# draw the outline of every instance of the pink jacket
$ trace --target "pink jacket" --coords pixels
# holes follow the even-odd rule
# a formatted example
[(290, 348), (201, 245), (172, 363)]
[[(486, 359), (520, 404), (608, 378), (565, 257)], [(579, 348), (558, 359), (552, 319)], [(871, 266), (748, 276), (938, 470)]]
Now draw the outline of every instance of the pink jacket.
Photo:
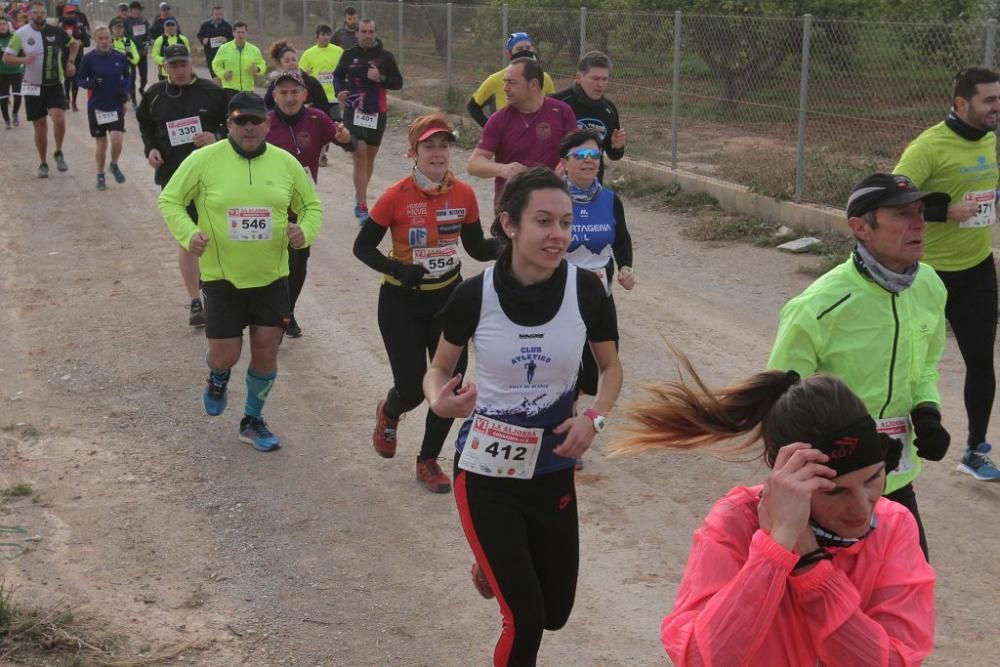
[(799, 556), (785, 549), (759, 528), (757, 508), (761, 486), (735, 488), (717, 502), (697, 532), (672, 613), (663, 620), (660, 637), (675, 666), (801, 666), (830, 665), (857, 666), (920, 665), (934, 647), (934, 572), (920, 550), (915, 520), (905, 507), (881, 497), (876, 506), (877, 526), (864, 540), (848, 548), (833, 549), (833, 560), (823, 561), (802, 575), (791, 574)]

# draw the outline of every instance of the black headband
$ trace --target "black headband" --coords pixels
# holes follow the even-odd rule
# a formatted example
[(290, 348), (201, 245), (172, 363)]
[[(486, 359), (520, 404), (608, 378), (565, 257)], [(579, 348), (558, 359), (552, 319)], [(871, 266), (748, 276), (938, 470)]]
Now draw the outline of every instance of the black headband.
[(875, 422), (868, 414), (814, 441), (812, 446), (828, 455), (830, 459), (825, 465), (835, 470), (838, 476), (881, 462), (885, 462), (887, 472), (897, 468), (902, 452), (902, 443), (898, 440), (878, 431)]

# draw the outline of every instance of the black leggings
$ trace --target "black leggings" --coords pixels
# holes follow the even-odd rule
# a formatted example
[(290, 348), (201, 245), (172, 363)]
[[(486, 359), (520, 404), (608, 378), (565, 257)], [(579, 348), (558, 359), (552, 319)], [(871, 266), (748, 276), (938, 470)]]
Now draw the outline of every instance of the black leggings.
[(288, 278), (289, 284), (290, 311), (293, 315), (295, 310), (295, 305), (304, 285), (307, 273), (307, 266), (310, 253), (310, 248), (294, 249), (290, 245), (288, 249), (289, 269), (289, 274)]
[(502, 615), (502, 632), (494, 650), (493, 667), (534, 667), (544, 630), (557, 631), (567, 622), (574, 604), (579, 565), (579, 539), (573, 468), (537, 476), (529, 480), (487, 477), (459, 469), (456, 456), (454, 471), (454, 492), (464, 532), (479, 565), (496, 595)]
[(920, 546), (928, 562), (929, 562), (929, 552), (925, 532), (923, 527), (915, 494), (912, 483), (910, 483), (885, 496), (888, 499), (896, 502), (907, 508), (915, 518), (918, 529)]
[[(379, 293), (378, 312), (378, 323), (392, 370), (394, 385), (388, 392), (384, 409), (386, 416), (395, 419), (419, 406), (424, 400), (422, 381), (427, 369), (428, 359), (433, 357), (441, 334), (441, 328), (436, 316), (459, 281), (439, 290), (420, 291), (383, 283)], [(454, 419), (440, 417), (428, 409), (423, 440), (419, 455), (421, 459), (438, 458)], [(465, 373), (468, 355), (464, 350), (455, 368), (455, 373)]]
[[(599, 371), (596, 360), (589, 343), (585, 343), (582, 354), (581, 364), (578, 376), (577, 389), (577, 399), (580, 393), (596, 396), (598, 387)], [(609, 295), (608, 300), (614, 317), (617, 318), (616, 307), (613, 297)], [(615, 340), (615, 345), (617, 351), (619, 348), (619, 341)]]
[(13, 113), (16, 114), (20, 111), (22, 100), (20, 93), (20, 87), (22, 75), (18, 74), (0, 74), (0, 110), (4, 121), (10, 122), (8, 98), (13, 97)]
[[(64, 83), (64, 90), (67, 102), (71, 102), (75, 106), (78, 98), (79, 88), (75, 76), (72, 77), (66, 76)], [(83, 50), (82, 46), (78, 51), (74, 63), (77, 72), (79, 71), (83, 57)]]
[(953, 331), (966, 367), (964, 398), (968, 422), (968, 447), (973, 448), (986, 441), (987, 431), (996, 390), (994, 363), (994, 349), (997, 331), (998, 311), (998, 299), (997, 276), (992, 254), (981, 263), (966, 270), (950, 272), (938, 272), (948, 291), (945, 313)]

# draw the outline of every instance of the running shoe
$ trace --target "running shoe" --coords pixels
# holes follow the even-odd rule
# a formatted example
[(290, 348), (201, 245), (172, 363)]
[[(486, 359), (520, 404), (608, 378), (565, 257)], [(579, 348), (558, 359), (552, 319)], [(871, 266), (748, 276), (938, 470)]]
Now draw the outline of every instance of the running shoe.
[(416, 465), (416, 479), (424, 485), (431, 492), (440, 494), (447, 493), (451, 490), (451, 484), (449, 479), (439, 465), (436, 459), (421, 459), (418, 454)]
[(472, 580), (475, 587), (482, 597), (486, 599), (493, 599), (495, 594), (485, 574), (481, 569), (478, 564), (474, 562), (471, 570)]
[(207, 414), (210, 416), (218, 416), (224, 411), (227, 405), (227, 385), (224, 383), (219, 383), (213, 382), (211, 375), (209, 375), (203, 395), (203, 404)]
[(206, 317), (201, 299), (193, 299), (190, 304), (189, 326), (200, 327), (206, 325)]
[(385, 400), (381, 400), (377, 405), (376, 414), (376, 423), (373, 435), (373, 446), (376, 452), (381, 456), (385, 458), (394, 458), (397, 448), (396, 436), (399, 419), (391, 420), (384, 413)]
[(13, 119), (12, 123), (14, 127), (18, 127), (19, 125), (19, 117), (17, 112), (13, 112)]
[(268, 427), (265, 421), (261, 418), (257, 417), (245, 416), (240, 424), (240, 430), (239, 441), (250, 444), (259, 451), (266, 452), (272, 451), (280, 448), (280, 440)]
[(123, 173), (117, 164), (118, 163), (111, 162), (109, 165), (109, 170), (114, 178), (117, 184), (121, 184), (125, 183), (126, 179), (125, 175)]
[(38, 178), (47, 178), (49, 174), (49, 168), (47, 164), (43, 162), (38, 166), (37, 174)]
[(9, 121), (5, 121), (5, 130), (11, 130), (12, 128), (11, 122)]
[(56, 151), (53, 155), (54, 160), (56, 164), (58, 171), (63, 172), (67, 171), (68, 167), (65, 161), (63, 153), (60, 151)]
[(136, 102), (133, 101), (131, 104), (131, 109), (134, 115), (137, 111), (137, 106)]
[(358, 221), (359, 225), (362, 225), (368, 216), (368, 209), (366, 205), (356, 204), (354, 210), (354, 215)]
[(298, 324), (293, 314), (289, 319), (289, 323), (285, 327), (285, 335), (290, 338), (299, 338), (303, 335), (301, 327)]
[(103, 191), (107, 189), (105, 174), (97, 174), (96, 183), (96, 189), (99, 191)]
[(975, 449), (967, 449), (958, 466), (958, 470), (971, 475), (976, 479), (980, 481), (991, 481), (1000, 479), (1000, 470), (988, 455), (992, 448), (990, 444), (984, 442), (979, 444)]

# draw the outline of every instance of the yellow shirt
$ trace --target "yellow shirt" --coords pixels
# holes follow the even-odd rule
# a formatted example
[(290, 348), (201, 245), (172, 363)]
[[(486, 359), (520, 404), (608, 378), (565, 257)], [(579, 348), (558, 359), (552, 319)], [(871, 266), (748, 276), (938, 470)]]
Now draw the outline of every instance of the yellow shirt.
[[(496, 72), (485, 79), (480, 86), (473, 94), (472, 99), (480, 106), (486, 106), (492, 98), (493, 102), (492, 108), (494, 112), (501, 109), (507, 105), (507, 99), (503, 89), (503, 78), (505, 69)], [(547, 96), (556, 92), (555, 85), (549, 74), (545, 72), (543, 82), (543, 91)]]

